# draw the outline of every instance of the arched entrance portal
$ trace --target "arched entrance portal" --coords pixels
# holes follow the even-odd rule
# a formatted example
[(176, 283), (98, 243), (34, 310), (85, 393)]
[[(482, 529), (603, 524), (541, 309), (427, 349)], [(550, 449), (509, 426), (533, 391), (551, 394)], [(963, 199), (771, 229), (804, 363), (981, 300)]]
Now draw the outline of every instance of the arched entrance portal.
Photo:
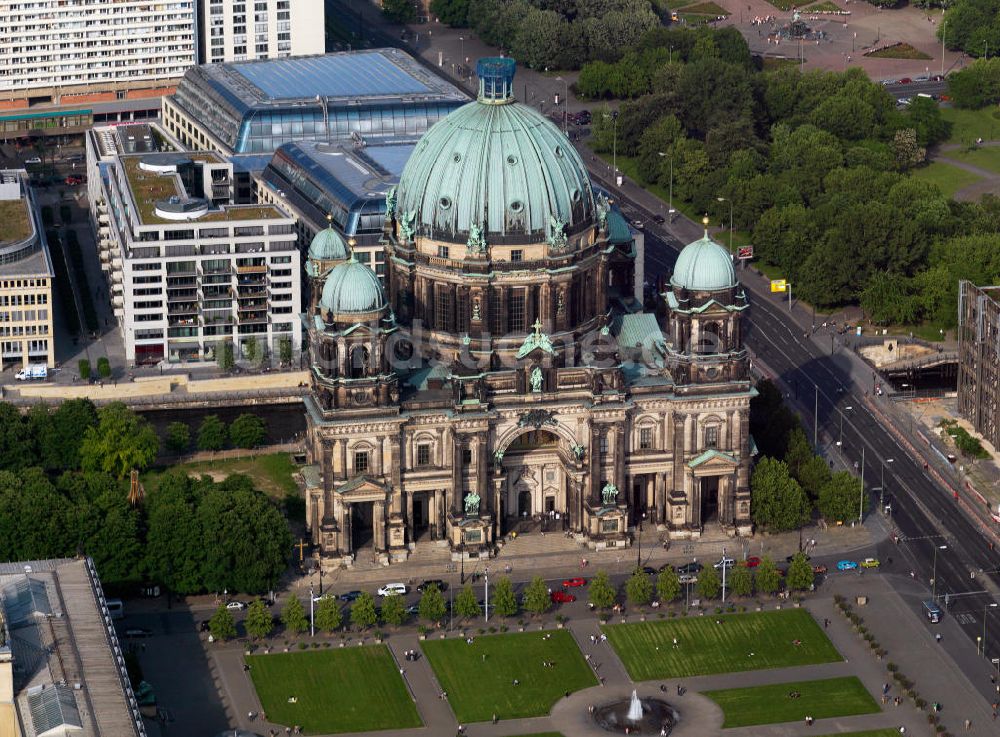
[(567, 521), (566, 473), (559, 451), (560, 437), (549, 430), (538, 429), (528, 431), (515, 438), (505, 449), (502, 463), (506, 477), (505, 502), (504, 507), (508, 512), (504, 524), (505, 530), (516, 530), (520, 533), (543, 530), (563, 529)]

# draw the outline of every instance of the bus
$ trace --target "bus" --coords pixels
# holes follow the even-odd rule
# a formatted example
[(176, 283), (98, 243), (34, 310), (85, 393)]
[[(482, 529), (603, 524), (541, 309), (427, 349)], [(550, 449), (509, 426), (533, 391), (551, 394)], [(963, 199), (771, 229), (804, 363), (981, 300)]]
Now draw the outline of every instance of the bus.
[(123, 619), (124, 617), (124, 606), (121, 599), (106, 599), (106, 606), (112, 620)]

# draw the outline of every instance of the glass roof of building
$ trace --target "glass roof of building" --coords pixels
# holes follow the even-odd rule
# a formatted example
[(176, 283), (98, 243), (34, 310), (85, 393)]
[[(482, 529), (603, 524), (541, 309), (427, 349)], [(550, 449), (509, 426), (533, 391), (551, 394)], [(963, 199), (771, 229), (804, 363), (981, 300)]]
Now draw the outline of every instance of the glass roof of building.
[(376, 52), (357, 53), (271, 60), (265, 63), (235, 63), (232, 68), (261, 90), (270, 99), (320, 97), (353, 97), (390, 96), (427, 93), (431, 90), (407, 70), (386, 55)]

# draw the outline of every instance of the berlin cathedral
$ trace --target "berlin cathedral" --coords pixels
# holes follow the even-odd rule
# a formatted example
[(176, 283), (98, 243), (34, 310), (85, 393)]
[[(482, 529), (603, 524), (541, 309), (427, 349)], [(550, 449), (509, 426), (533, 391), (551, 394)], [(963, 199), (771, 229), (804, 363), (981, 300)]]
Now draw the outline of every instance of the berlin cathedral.
[(643, 311), (642, 251), (621, 212), (593, 187), (581, 157), (557, 126), (513, 98), (514, 61), (496, 57), (479, 61), (479, 98), (445, 117), (422, 137), (387, 201), (383, 237), (388, 269), (385, 288), (369, 267), (354, 260), (347, 244), (332, 227), (319, 233), (310, 245), (306, 267), (312, 294), (307, 314), (312, 390), (306, 401), (308, 452), (314, 471), (307, 480), (307, 524), (324, 560), (351, 563), (362, 544), (383, 564), (404, 560), (425, 540), (449, 546), (454, 558), (487, 556), (502, 536), (526, 521), (552, 520), (591, 549), (624, 548), (642, 519), (674, 538), (695, 538), (712, 526), (734, 536), (751, 534), (749, 403), (754, 394), (740, 319), (748, 304), (729, 253), (707, 235), (684, 248), (654, 311)]

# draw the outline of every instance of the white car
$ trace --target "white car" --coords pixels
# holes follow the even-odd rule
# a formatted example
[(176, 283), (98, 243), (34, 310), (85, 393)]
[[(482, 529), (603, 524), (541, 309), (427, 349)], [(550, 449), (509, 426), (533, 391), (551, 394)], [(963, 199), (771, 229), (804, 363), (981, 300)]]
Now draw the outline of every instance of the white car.
[(247, 604), (241, 601), (231, 601), (226, 604), (226, 608), (232, 610), (242, 610), (246, 608)]
[(42, 162), (41, 158), (37, 157), (32, 157), (25, 160), (25, 164), (41, 164)]
[(388, 583), (378, 589), (377, 594), (382, 597), (393, 595), (406, 595), (408, 590), (405, 584), (401, 583)]
[(720, 570), (723, 568), (732, 568), (735, 564), (734, 558), (724, 557), (714, 564), (714, 568)]

